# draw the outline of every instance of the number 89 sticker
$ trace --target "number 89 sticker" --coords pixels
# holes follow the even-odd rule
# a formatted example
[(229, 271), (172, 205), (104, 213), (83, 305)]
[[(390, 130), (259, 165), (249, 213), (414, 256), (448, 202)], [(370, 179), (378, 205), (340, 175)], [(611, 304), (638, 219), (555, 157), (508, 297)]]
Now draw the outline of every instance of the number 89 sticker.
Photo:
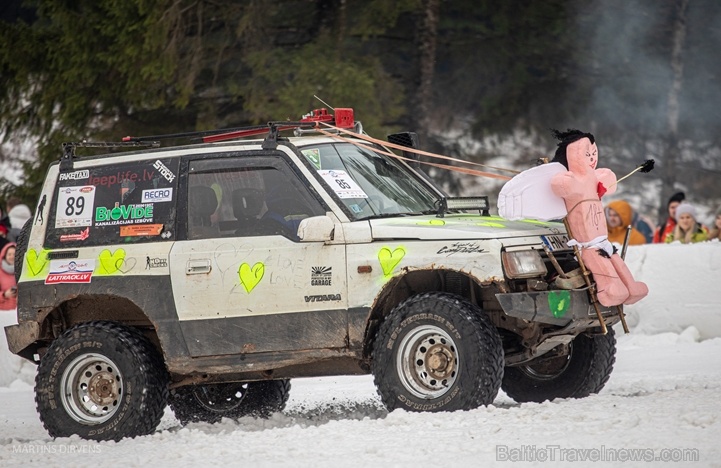
[(82, 186), (78, 187), (64, 187), (60, 189), (58, 194), (55, 221), (55, 228), (83, 227), (92, 225), (92, 215), (94, 206), (95, 190), (95, 186)]

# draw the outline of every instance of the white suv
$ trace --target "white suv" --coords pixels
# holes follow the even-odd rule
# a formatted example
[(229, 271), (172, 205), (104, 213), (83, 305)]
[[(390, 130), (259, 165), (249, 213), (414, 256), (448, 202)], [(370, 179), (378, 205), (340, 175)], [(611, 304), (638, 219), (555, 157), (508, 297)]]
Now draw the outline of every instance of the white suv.
[(355, 138), (309, 135), (279, 138), (278, 130), (307, 124), (275, 123), (264, 140), (237, 140), (242, 132), (213, 137), (215, 142), (77, 158), (70, 143), (59, 163), (49, 166), (36, 216), (25, 226), (18, 245), (18, 325), (5, 328), (11, 351), (39, 364), (36, 386), (38, 412), (49, 434), (104, 440), (148, 434), (154, 431), (168, 403), (182, 423), (248, 415), (266, 416), (285, 407), (292, 377), (373, 373), (381, 398), (389, 410), (436, 411), (465, 410), (492, 403), (501, 387), (517, 401), (539, 401), (561, 397), (584, 397), (601, 389), (611, 373), (616, 348), (612, 329), (602, 335), (599, 315), (609, 327), (620, 319), (613, 310), (595, 312), (587, 287), (557, 281), (560, 272), (577, 268), (573, 252), (565, 248), (563, 224), (505, 220), (488, 214), (488, 198), (448, 198), (417, 167), (372, 149), (370, 143)]

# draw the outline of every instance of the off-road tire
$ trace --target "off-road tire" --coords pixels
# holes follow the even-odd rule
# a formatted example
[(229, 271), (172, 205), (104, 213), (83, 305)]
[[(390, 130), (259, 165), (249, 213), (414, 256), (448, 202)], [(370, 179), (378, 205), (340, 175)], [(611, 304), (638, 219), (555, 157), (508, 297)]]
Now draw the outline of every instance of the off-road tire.
[(52, 437), (66, 437), (76, 434), (85, 439), (117, 441), (125, 437), (135, 437), (149, 434), (154, 431), (162, 418), (168, 397), (168, 374), (160, 355), (150, 342), (137, 330), (106, 321), (95, 321), (79, 324), (67, 330), (53, 342), (39, 364), (36, 379), (36, 401), (37, 409), (44, 426)]
[(193, 422), (217, 423), (224, 417), (232, 419), (248, 416), (267, 418), (277, 411), (282, 411), (289, 397), (290, 380), (275, 380), (246, 383), (226, 383), (180, 387), (171, 391), (170, 405), (178, 421), (183, 425)]
[(16, 285), (19, 281), (24, 263), (24, 258), (27, 250), (30, 231), (32, 228), (34, 218), (30, 217), (23, 226), (16, 240), (16, 249), (14, 265), (14, 270)]
[(449, 293), (431, 292), (412, 296), (392, 310), (380, 327), (373, 345), (372, 368), (375, 383), (382, 400), (389, 411), (400, 408), (410, 411), (445, 411), (468, 410), (492, 403), (498, 393), (503, 375), (503, 351), (501, 339), (496, 329), (480, 308), (461, 297)]
[(614, 330), (610, 327), (606, 335), (594, 335), (580, 334), (569, 344), (570, 354), (543, 360), (543, 356), (524, 365), (506, 368), (503, 380), (502, 388), (506, 394), (517, 402), (541, 402), (558, 398), (583, 398), (600, 391), (609, 379), (615, 360), (616, 343)]

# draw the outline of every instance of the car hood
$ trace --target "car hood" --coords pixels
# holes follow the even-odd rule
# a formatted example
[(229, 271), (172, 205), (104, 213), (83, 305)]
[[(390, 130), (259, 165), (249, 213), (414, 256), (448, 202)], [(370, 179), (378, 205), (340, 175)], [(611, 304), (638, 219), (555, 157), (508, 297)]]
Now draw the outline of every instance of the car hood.
[(548, 235), (565, 233), (565, 229), (562, 223), (541, 221), (529, 219), (512, 221), (496, 216), (486, 216), (463, 214), (447, 214), (443, 219), (433, 215), (423, 215), (369, 220), (373, 239), (409, 239), (432, 240), (471, 239), (494, 239)]

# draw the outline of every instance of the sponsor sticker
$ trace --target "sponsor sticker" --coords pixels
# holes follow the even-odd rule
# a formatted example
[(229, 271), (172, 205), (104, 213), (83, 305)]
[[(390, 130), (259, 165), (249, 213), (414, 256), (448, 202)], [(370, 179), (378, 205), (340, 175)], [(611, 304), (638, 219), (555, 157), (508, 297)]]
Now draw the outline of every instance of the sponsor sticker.
[(312, 148), (310, 149), (305, 149), (300, 152), (306, 157), (306, 159), (310, 162), (315, 166), (316, 170), (321, 170), (321, 161), (320, 152), (318, 148)]
[(144, 203), (163, 202), (172, 201), (173, 187), (169, 188), (163, 188), (144, 190), (142, 192), (141, 202)]
[(49, 272), (45, 280), (45, 284), (74, 283), (90, 283), (95, 266), (95, 259), (75, 259), (73, 260), (51, 260)]
[(79, 170), (71, 173), (62, 173), (58, 176), (60, 181), (70, 180), (89, 179), (89, 170)]
[(146, 265), (145, 269), (158, 268), (168, 268), (168, 262), (167, 258), (162, 258), (146, 256)]
[(91, 228), (87, 227), (78, 234), (69, 234), (61, 235), (59, 239), (62, 242), (79, 241), (83, 241), (87, 239), (90, 235), (90, 229)]
[(153, 219), (153, 204), (141, 204), (121, 205), (117, 202), (113, 208), (97, 207), (95, 211), (95, 226), (102, 226), (119, 225), (132, 224), (151, 223)]
[(160, 235), (164, 226), (163, 224), (142, 224), (138, 225), (126, 225), (120, 226), (120, 237), (145, 236), (155, 236)]
[(156, 170), (157, 169), (160, 173), (168, 182), (172, 182), (174, 180), (175, 176), (172, 171), (159, 160), (156, 160), (156, 161), (153, 166)]
[(332, 267), (320, 266), (316, 267), (311, 267), (311, 286), (331, 286), (332, 274)]

